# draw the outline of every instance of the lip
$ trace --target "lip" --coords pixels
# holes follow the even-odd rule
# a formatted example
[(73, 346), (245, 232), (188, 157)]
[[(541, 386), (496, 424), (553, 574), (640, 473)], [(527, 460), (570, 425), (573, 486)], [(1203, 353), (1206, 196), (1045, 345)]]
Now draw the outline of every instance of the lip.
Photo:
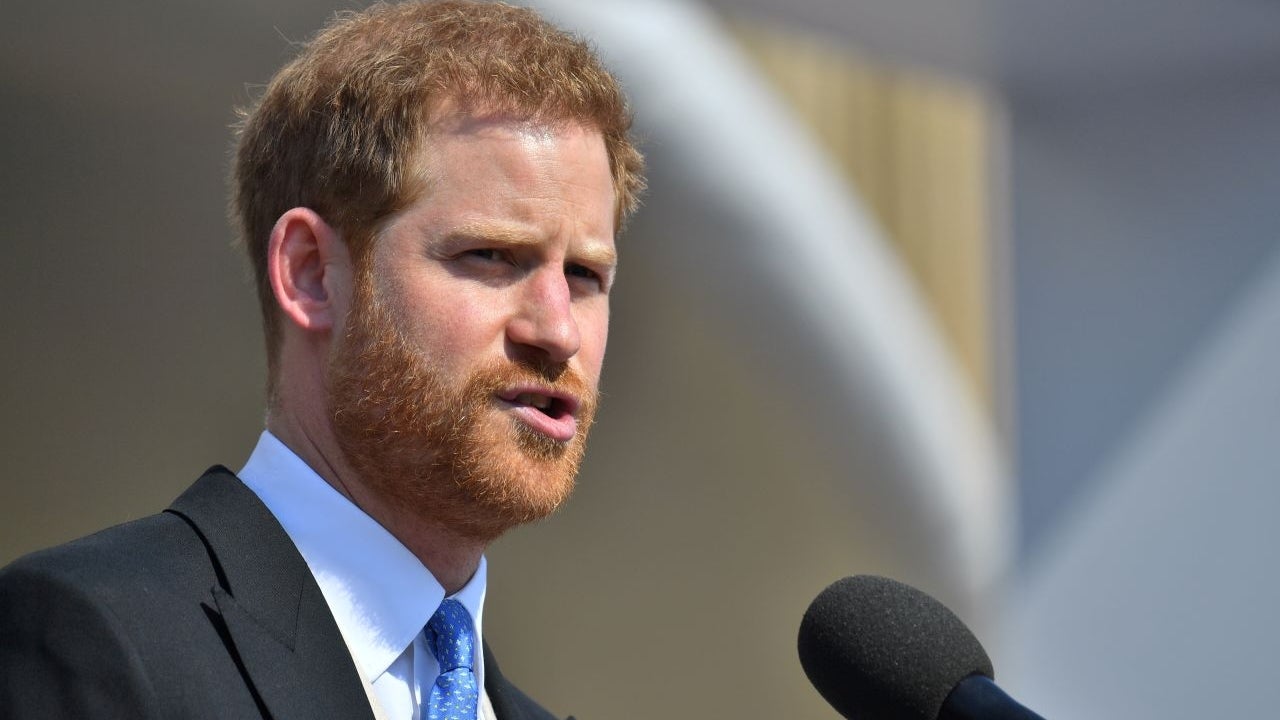
[[(569, 442), (577, 433), (577, 415), (580, 405), (578, 398), (570, 394), (539, 385), (521, 385), (505, 389), (497, 395), (498, 400), (512, 409), (516, 416), (533, 430), (559, 442)], [(531, 405), (518, 402), (517, 398), (525, 393), (545, 396), (553, 401), (551, 407), (545, 412)]]

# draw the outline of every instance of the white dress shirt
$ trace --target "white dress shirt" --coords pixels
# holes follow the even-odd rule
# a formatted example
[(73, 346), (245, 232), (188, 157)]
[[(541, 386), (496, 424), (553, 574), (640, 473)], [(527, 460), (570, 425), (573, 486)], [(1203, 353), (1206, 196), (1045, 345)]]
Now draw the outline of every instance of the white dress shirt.
[[(444, 590), (424, 565), (381, 525), (339, 493), (270, 432), (264, 431), (239, 477), (269, 508), (303, 556), (360, 668), (389, 720), (418, 720), (440, 669), (426, 642), (424, 627), (445, 596)], [(475, 634), (474, 671), (481, 689), (484, 681), (481, 622), (486, 585), (486, 560), (482, 557), (476, 573), (454, 597), (473, 618)]]

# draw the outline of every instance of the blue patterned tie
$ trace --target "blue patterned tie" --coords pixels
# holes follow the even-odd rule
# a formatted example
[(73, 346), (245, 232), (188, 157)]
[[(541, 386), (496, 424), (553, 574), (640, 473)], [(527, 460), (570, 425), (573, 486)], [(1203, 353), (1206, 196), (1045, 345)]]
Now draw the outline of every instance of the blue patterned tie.
[(466, 609), (457, 600), (445, 599), (427, 624), (427, 643), (440, 664), (440, 672), (430, 692), (426, 720), (475, 720), (477, 716), (478, 686), (472, 668), (474, 653), (474, 637), (472, 620)]

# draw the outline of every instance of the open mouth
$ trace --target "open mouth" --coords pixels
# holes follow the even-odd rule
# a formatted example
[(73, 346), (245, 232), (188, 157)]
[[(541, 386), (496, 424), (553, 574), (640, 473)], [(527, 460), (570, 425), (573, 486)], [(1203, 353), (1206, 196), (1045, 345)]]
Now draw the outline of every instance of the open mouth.
[(514, 409), (516, 416), (533, 430), (561, 442), (567, 442), (575, 436), (577, 428), (576, 414), (579, 407), (579, 400), (570, 394), (557, 392), (542, 388), (525, 386), (511, 389), (498, 395), (499, 399)]
[(528, 406), (552, 418), (560, 419), (572, 414), (570, 403), (559, 397), (546, 395), (534, 392), (523, 392), (514, 396), (510, 401), (516, 404)]

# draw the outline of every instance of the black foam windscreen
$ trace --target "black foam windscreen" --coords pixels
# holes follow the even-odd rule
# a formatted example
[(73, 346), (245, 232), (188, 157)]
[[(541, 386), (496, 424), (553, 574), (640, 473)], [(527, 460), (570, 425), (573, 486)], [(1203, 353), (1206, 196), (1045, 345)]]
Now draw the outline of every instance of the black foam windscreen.
[(977, 673), (993, 679), (993, 667), (984, 649), (964, 623), (939, 601), (908, 585), (887, 578), (863, 575), (841, 579), (822, 591), (806, 611), (799, 632), (798, 647), (802, 668), (821, 695), (844, 717), (857, 720), (935, 720), (948, 694), (962, 679)]

